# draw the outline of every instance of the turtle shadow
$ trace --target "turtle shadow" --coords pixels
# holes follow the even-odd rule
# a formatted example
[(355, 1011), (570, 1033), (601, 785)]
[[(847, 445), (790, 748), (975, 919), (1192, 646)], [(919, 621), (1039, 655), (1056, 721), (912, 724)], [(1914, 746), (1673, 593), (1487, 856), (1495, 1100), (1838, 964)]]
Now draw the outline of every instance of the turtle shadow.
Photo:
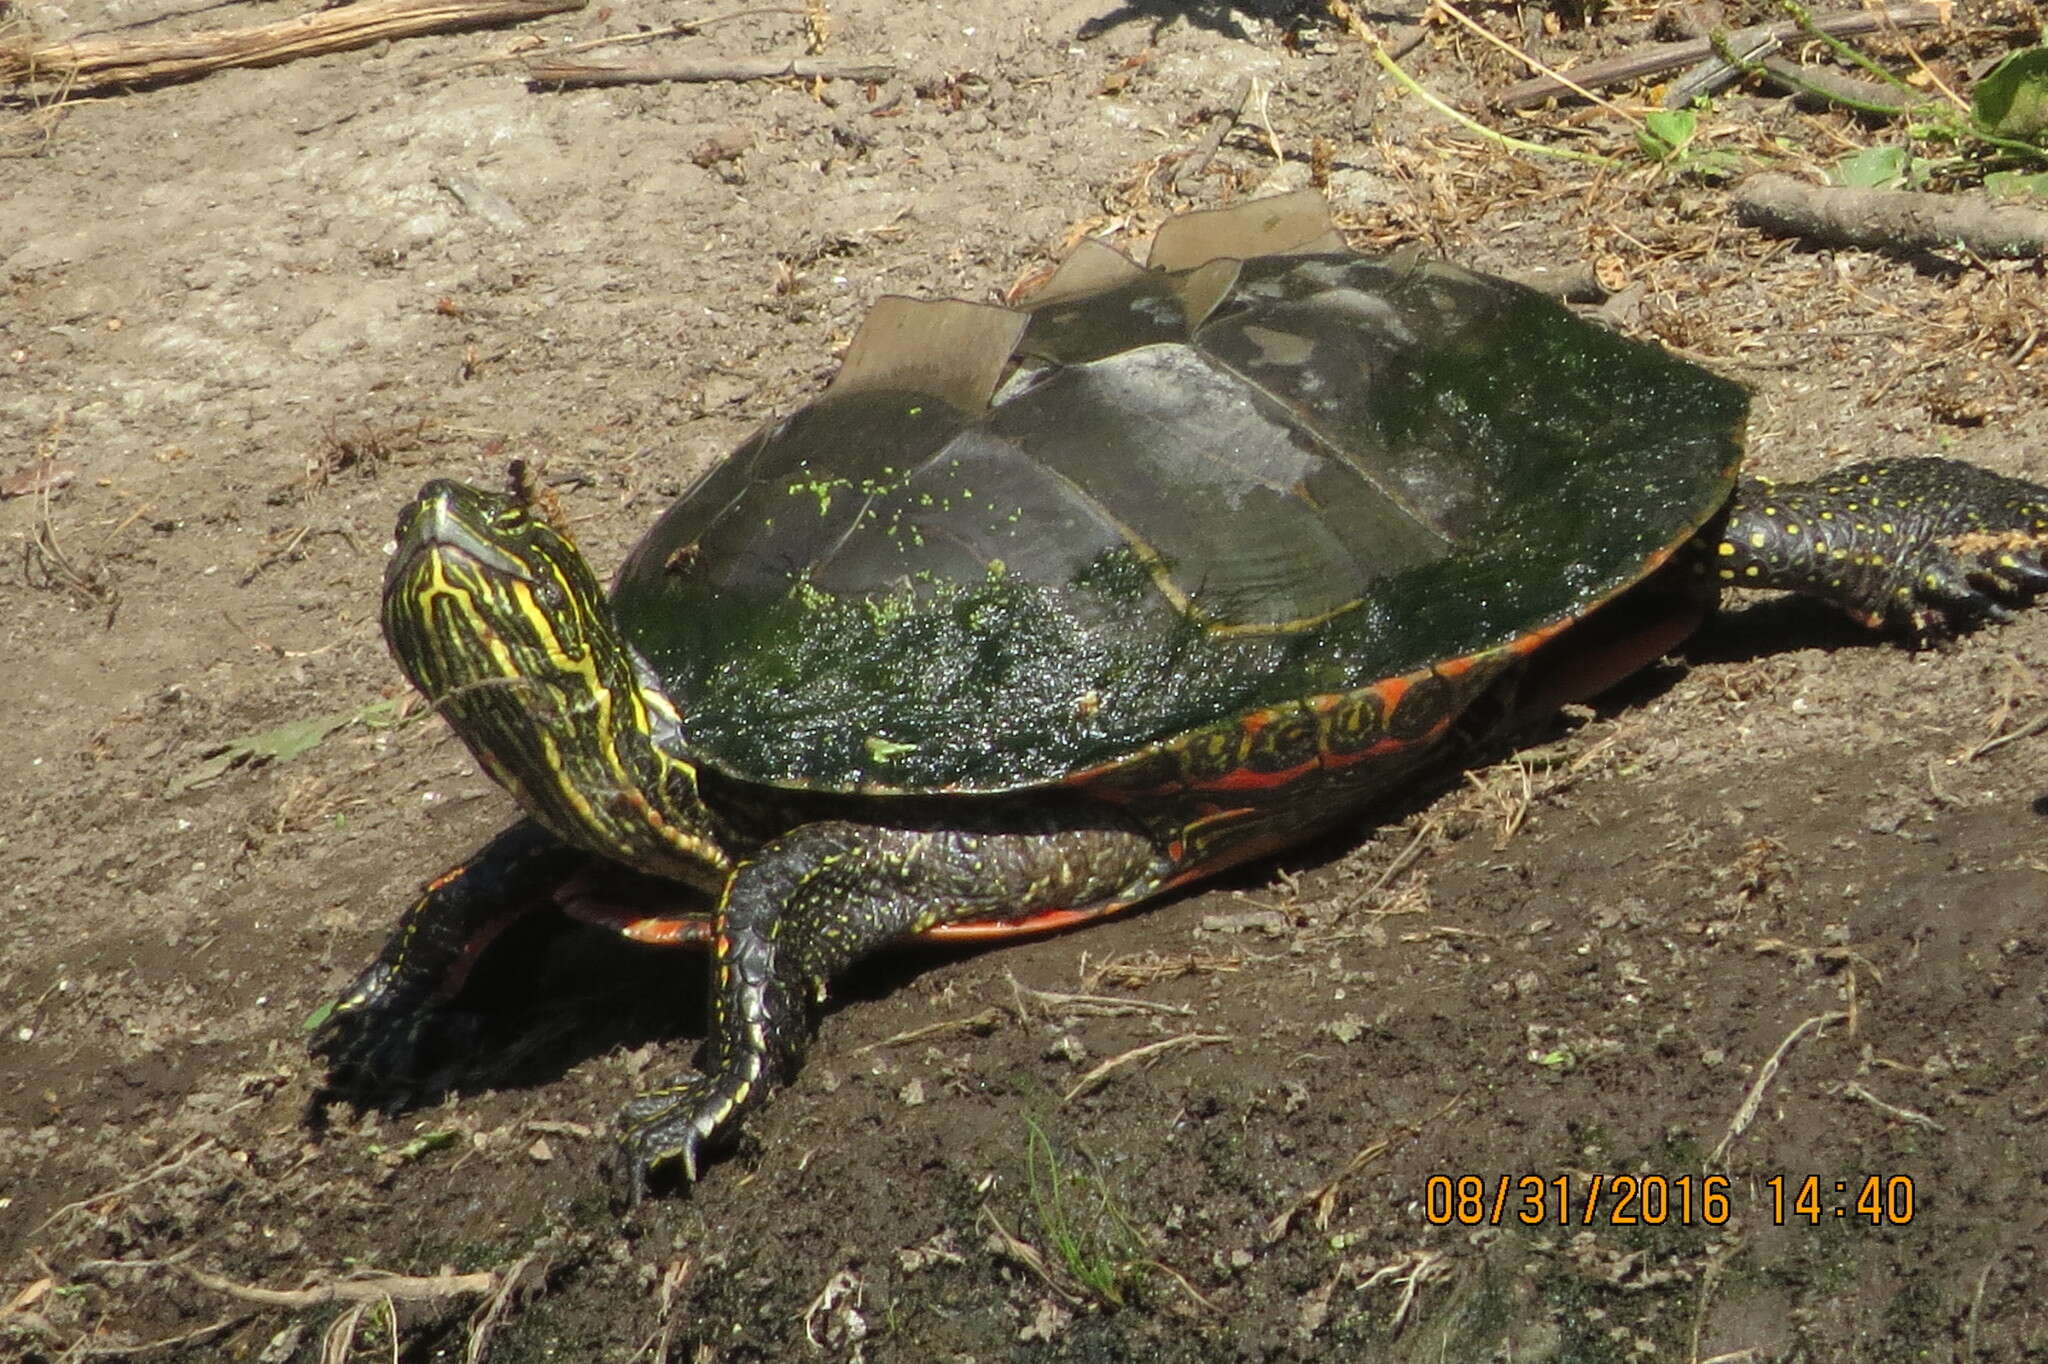
[[(1683, 645), (1678, 655), (1690, 665), (1754, 663), (1773, 656), (1808, 649), (1828, 651), (1898, 646), (1894, 639), (1860, 625), (1829, 605), (1799, 595), (1721, 605)], [(1974, 627), (1966, 624), (1958, 632), (1968, 634)]]
[[(576, 1067), (601, 1056), (653, 1048), (659, 1054), (646, 1066), (645, 1082), (663, 1083), (690, 1069), (709, 1027), (712, 972), (702, 947), (645, 945), (552, 911), (540, 911), (513, 923), (477, 960), (460, 990), (414, 1026), (446, 1037), (423, 1048), (433, 1058), (417, 1073), (364, 1088), (336, 1086), (323, 1078), (309, 1098), (304, 1123), (316, 1135), (326, 1129), (330, 1103), (395, 1116), (490, 1091), (543, 1089), (558, 1083)], [(834, 980), (828, 1002), (814, 1010), (814, 1024), (848, 1005), (882, 1001), (944, 963), (969, 960), (1004, 943), (928, 943), (913, 940), (873, 954)]]
[(446, 1034), (440, 1044), (426, 1047), (435, 1060), (423, 1073), (389, 1080), (388, 1088), (339, 1087), (323, 1082), (310, 1098), (305, 1122), (316, 1133), (326, 1127), (325, 1106), (334, 1103), (396, 1115), (487, 1091), (536, 1089), (554, 1084), (581, 1063), (609, 1053), (668, 1046), (693, 1031), (701, 1037), (708, 1017), (709, 977), (702, 950), (642, 945), (555, 912), (538, 912), (513, 923), (479, 958), (461, 989), (420, 1022), (423, 1032)]
[[(1178, 20), (1236, 41), (1250, 41), (1250, 36), (1238, 20), (1238, 15), (1248, 15), (1284, 26), (1297, 26), (1325, 13), (1322, 5), (1312, 0), (1124, 0), (1108, 12), (1085, 20), (1075, 30), (1075, 39), (1082, 41), (1094, 40), (1129, 24), (1146, 24), (1155, 38)], [(1410, 21), (1413, 16), (1395, 16)]]

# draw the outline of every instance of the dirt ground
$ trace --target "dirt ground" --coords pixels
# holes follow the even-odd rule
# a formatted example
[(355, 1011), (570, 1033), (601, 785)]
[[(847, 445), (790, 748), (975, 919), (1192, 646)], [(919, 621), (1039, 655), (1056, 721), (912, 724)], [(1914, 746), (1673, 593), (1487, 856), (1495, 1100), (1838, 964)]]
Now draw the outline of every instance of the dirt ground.
[[(1546, 112), (1534, 137), (1627, 157), (1620, 171), (1504, 154), (1403, 97), (1328, 16), (1110, 0), (832, 0), (824, 54), (894, 64), (893, 79), (529, 90), (509, 57), (707, 16), (654, 0), (37, 109), (0, 110), (0, 476), (49, 456), (76, 476), (59, 494), (1, 503), (0, 744), (0, 1356), (30, 1360), (633, 1360), (2013, 1360), (2048, 1357), (2048, 734), (2048, 612), (1912, 653), (1795, 603), (1739, 608), (1624, 692), (1277, 865), (1082, 932), (979, 953), (901, 952), (844, 981), (802, 1073), (697, 1188), (618, 1214), (601, 1175), (607, 1122), (634, 1088), (683, 1068), (703, 1027), (700, 968), (582, 935), (511, 946), (478, 987), (542, 1040), (503, 1081), (395, 1115), (316, 1105), (304, 1020), (367, 962), (418, 885), (509, 820), (511, 807), (437, 721), (395, 724), (405, 688), (378, 635), (376, 594), (395, 509), (431, 475), (498, 483), (510, 457), (539, 462), (604, 568), (708, 462), (818, 389), (862, 312), (883, 292), (992, 297), (1090, 230), (1139, 241), (1169, 212), (1317, 181), (1362, 249), (1412, 244), (1494, 270), (1601, 268), (1630, 293), (1619, 321), (1754, 386), (1757, 463), (1798, 475), (1858, 456), (1940, 451), (2048, 481), (2048, 297), (2040, 265), (1809, 249), (1735, 227), (1726, 188), (1645, 164), (1614, 116)], [(1890, 133), (1736, 94), (1710, 116), (1715, 148), (1802, 165)], [(161, 25), (159, 0), (54, 0), (7, 12), (53, 37), (278, 20), (287, 5), (214, 5)], [(759, 8), (609, 59), (803, 52), (802, 11)], [(1471, 108), (1524, 72), (1475, 40), (1442, 30), (1406, 60), (1432, 91)], [(497, 1297), (259, 1301), (231, 1287), (290, 1290), (445, 1270), (513, 1277)], [(1922, 56), (1958, 77), (2039, 31), (2039, 11), (1963, 7), (1968, 23), (1917, 38)], [(1561, 64), (1651, 41), (1648, 12), (1564, 12), (1538, 51)], [(1553, 1197), (1540, 1226), (1493, 1215), (1495, 1191), (1530, 1175)], [(1205, 169), (1187, 159), (1243, 77), (1253, 100)], [(1080, 1085), (1105, 1060), (1178, 1037), (1177, 1043)]]

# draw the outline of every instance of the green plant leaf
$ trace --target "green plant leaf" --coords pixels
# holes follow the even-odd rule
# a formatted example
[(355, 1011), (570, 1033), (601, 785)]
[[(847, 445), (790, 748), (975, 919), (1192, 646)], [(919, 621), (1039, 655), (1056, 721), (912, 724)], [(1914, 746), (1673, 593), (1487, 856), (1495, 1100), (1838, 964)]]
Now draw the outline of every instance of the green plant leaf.
[(1728, 149), (1718, 149), (1685, 156), (1681, 161), (1682, 170), (1703, 180), (1725, 180), (1744, 173), (1750, 168), (1751, 161), (1744, 153)]
[(353, 722), (364, 721), (390, 703), (376, 702), (359, 711), (330, 714), (291, 721), (270, 730), (217, 745), (203, 754), (201, 761), (169, 782), (166, 793), (172, 796), (213, 783), (233, 769), (291, 761), (316, 747), (332, 733)]
[(1987, 175), (1984, 180), (1985, 187), (1995, 198), (2025, 200), (2048, 200), (2048, 172), (2000, 171)]
[(1637, 147), (1646, 157), (1659, 162), (1669, 162), (1681, 154), (1697, 133), (1697, 115), (1692, 109), (1660, 110), (1647, 114), (1636, 134)]
[(1896, 146), (1872, 146), (1840, 159), (1832, 169), (1832, 177), (1837, 185), (1849, 187), (1876, 188), (1891, 187), (1904, 183), (1910, 156), (1905, 148)]
[(459, 1133), (450, 1129), (426, 1132), (406, 1143), (391, 1156), (396, 1163), (404, 1163), (414, 1161), (427, 1154), (455, 1146)]
[(1971, 94), (1973, 120), (1979, 129), (1991, 135), (2023, 141), (2040, 141), (2048, 131), (2048, 47), (2034, 47), (2012, 52), (1978, 82)]

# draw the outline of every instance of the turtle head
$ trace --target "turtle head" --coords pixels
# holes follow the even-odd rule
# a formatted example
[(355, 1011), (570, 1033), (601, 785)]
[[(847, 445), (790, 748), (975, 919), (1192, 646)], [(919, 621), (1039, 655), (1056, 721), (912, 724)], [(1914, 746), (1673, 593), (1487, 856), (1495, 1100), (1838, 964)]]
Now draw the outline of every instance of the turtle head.
[(616, 626), (603, 590), (583, 555), (532, 499), (436, 479), (401, 513), (383, 595), (383, 625), (392, 654), (415, 685), (441, 712), (491, 776), (513, 794), (528, 814), (565, 841), (637, 868), (718, 890), (730, 869), (719, 821), (698, 796), (696, 770), (682, 750), (681, 718)]

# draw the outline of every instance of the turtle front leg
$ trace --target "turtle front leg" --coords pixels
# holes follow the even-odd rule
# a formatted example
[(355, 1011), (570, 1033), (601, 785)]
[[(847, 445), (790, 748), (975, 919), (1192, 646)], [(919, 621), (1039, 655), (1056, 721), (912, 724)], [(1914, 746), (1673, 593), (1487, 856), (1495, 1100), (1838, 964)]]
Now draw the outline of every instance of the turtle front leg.
[(637, 1202), (654, 1168), (674, 1161), (694, 1181), (706, 1150), (727, 1140), (772, 1087), (790, 1078), (808, 1041), (810, 1001), (822, 999), (830, 977), (889, 941), (944, 923), (1016, 917), (1047, 909), (1114, 910), (1155, 892), (1168, 865), (1148, 835), (1107, 823), (1075, 826), (1046, 817), (1005, 827), (909, 829), (833, 821), (802, 826), (765, 846), (734, 872), (721, 905), (714, 948), (713, 1014), (700, 1074), (632, 1099), (621, 1114), (619, 1177), (625, 1199)]
[(2048, 590), (2048, 488), (1945, 458), (1861, 462), (1810, 482), (1784, 485), (1760, 478), (1741, 481), (1719, 540), (1708, 547), (1708, 569), (1723, 585), (1792, 589), (1830, 601), (1872, 628), (1892, 627), (1925, 637), (1970, 616), (2006, 617), (2005, 607)]
[(453, 1063), (468, 1050), (470, 1018), (443, 1007), (458, 993), (478, 957), (505, 929), (525, 915), (554, 906), (554, 890), (591, 859), (530, 821), (523, 821), (492, 839), (468, 860), (437, 877), (405, 913), (377, 959), (325, 1010), (309, 1043), (309, 1050), (328, 1061), (330, 1088), (347, 1093), (440, 1085)]

